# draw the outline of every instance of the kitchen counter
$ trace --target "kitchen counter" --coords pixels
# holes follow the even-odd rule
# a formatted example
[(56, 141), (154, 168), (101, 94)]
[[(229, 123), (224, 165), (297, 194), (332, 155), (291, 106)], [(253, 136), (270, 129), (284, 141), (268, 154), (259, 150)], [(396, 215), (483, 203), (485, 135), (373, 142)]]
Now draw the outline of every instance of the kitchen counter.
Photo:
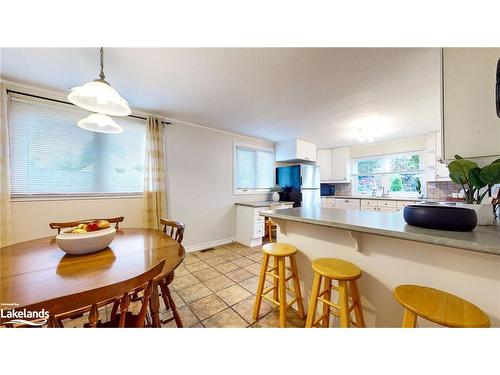
[(238, 202), (234, 204), (237, 205), (258, 208), (265, 207), (278, 204), (294, 204), (294, 202), (284, 201), (274, 201), (270, 200), (272, 201), (268, 201), (248, 202)]
[[(296, 257), (304, 302), (309, 300), (314, 274), (311, 265), (312, 260), (320, 258), (339, 258), (356, 264), (363, 271), (358, 286), (367, 327), (401, 327), (403, 309), (394, 298), (393, 291), (399, 285), (407, 284), (422, 285), (446, 291), (459, 296), (478, 306), (488, 315), (493, 327), (500, 327), (500, 242), (500, 226), (479, 226), (472, 232), (452, 232), (427, 229), (410, 226), (405, 223), (401, 212), (390, 213), (326, 208), (294, 208), (285, 210), (263, 211), (261, 215), (271, 217), (277, 225), (277, 241), (292, 244), (298, 249)], [(436, 325), (420, 318), (417, 325), (429, 327)]]
[[(426, 198), (404, 197), (384, 197), (378, 196), (374, 197), (370, 196), (347, 196), (334, 195), (330, 196), (323, 196), (320, 198), (325, 198), (348, 199), (359, 199), (380, 200), (403, 201), (416, 201), (414, 202), (423, 201), (429, 201), (433, 202), (444, 201), (448, 201), (448, 199), (440, 199)], [(457, 199), (453, 199), (453, 201), (463, 202), (463, 200)]]
[(404, 221), (402, 212), (389, 213), (321, 208), (293, 208), (289, 209), (261, 212), (262, 216), (289, 220), (318, 225), (401, 239), (486, 253), (500, 255), (500, 224), (493, 226), (477, 226), (473, 232), (459, 232), (436, 230), (410, 226)]

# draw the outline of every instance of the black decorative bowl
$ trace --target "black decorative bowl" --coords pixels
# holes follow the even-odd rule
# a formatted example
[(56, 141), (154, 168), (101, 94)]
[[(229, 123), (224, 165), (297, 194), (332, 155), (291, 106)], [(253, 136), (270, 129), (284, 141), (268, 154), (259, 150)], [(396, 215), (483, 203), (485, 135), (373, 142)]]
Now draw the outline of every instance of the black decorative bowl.
[(426, 228), (453, 231), (471, 231), (477, 226), (477, 216), (474, 210), (466, 208), (435, 205), (431, 206), (421, 205), (407, 205), (404, 209), (403, 213), (405, 221), (410, 225)]

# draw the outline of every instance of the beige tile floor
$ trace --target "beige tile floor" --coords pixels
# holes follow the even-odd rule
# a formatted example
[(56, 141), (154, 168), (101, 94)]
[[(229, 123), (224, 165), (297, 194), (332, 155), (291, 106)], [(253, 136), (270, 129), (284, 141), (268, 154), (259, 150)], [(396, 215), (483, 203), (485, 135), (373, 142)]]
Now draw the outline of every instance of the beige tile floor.
[[(279, 327), (279, 313), (272, 303), (263, 300), (261, 309), (260, 318), (255, 322), (252, 317), (252, 312), (258, 280), (262, 255), (261, 247), (250, 248), (237, 243), (233, 243), (211, 249), (187, 254), (184, 261), (175, 272), (175, 278), (170, 287), (173, 296), (185, 327), (201, 328), (224, 327), (242, 328), (243, 327), (256, 328)], [(299, 318), (295, 310), (288, 309), (288, 327), (301, 327), (305, 326), (305, 321)], [(166, 312), (163, 303), (159, 315), (164, 319), (171, 316), (171, 312)], [(167, 328), (176, 327), (175, 322), (172, 321), (162, 326)]]
[[(279, 313), (276, 307), (263, 299), (259, 319), (254, 321), (252, 315), (262, 255), (261, 247), (250, 248), (236, 243), (210, 249), (186, 254), (185, 261), (175, 270), (175, 277), (170, 286), (171, 292), (185, 328), (266, 328), (279, 326)], [(290, 307), (287, 317), (288, 327), (304, 327), (306, 321), (299, 318), (295, 310)], [(80, 327), (88, 321), (87, 315), (64, 323), (65, 327)], [(171, 311), (166, 311), (163, 301), (160, 297), (160, 316), (162, 320), (172, 317)], [(106, 321), (110, 313), (110, 307), (103, 307), (100, 311), (100, 318)], [(140, 302), (135, 302), (129, 309), (136, 314), (140, 308)], [(162, 325), (166, 328), (172, 328), (176, 327), (174, 320)]]

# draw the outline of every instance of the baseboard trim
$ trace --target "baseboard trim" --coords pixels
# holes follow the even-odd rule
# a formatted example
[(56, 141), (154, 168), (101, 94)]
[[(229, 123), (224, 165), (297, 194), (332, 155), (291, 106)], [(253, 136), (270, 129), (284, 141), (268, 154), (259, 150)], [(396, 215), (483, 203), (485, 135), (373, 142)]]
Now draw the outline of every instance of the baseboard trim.
[(192, 252), (207, 249), (215, 246), (219, 246), (231, 243), (236, 241), (236, 237), (230, 237), (232, 238), (227, 238), (209, 242), (204, 243), (195, 245), (186, 246), (185, 248), (186, 252)]

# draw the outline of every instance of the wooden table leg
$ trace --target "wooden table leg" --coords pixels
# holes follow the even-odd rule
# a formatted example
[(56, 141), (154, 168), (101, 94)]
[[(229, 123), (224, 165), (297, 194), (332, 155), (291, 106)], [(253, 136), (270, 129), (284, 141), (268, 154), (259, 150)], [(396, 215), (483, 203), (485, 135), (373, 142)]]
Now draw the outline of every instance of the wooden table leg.
[(158, 282), (154, 280), (153, 285), (153, 289), (152, 294), (150, 300), (150, 309), (152, 320), (152, 326), (155, 328), (161, 328), (161, 324), (159, 314), (159, 309), (160, 301), (159, 303)]
[(415, 328), (416, 326), (416, 322), (417, 318), (416, 314), (406, 309), (404, 311), (403, 319), (402, 328)]

